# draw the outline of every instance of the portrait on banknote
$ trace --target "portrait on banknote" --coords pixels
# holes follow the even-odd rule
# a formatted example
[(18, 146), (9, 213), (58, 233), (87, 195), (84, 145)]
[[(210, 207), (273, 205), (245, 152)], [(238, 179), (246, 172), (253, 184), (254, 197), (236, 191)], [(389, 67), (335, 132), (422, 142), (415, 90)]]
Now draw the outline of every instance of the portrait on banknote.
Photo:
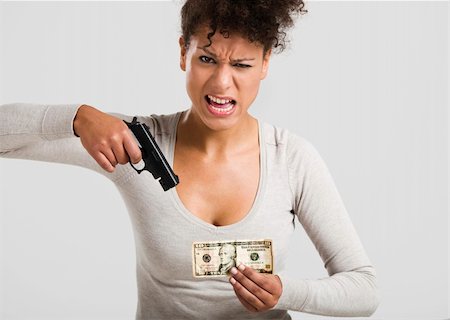
[(222, 245), (222, 246), (219, 250), (219, 255), (221, 264), (219, 266), (218, 270), (222, 275), (226, 274), (230, 271), (232, 267), (236, 266), (236, 247), (232, 244), (226, 243)]

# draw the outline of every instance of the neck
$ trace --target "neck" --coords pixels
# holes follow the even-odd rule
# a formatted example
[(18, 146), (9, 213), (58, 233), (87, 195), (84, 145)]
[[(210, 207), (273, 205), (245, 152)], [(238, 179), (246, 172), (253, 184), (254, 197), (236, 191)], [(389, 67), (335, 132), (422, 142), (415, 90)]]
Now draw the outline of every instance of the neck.
[[(235, 154), (243, 151), (253, 146), (255, 141), (258, 142), (258, 125), (256, 119), (249, 115), (242, 118), (242, 120), (231, 128), (222, 130), (213, 130), (206, 126), (190, 109), (183, 113), (178, 124), (177, 135), (177, 142), (186, 147), (193, 148), (197, 151), (209, 156), (215, 156)], [(255, 139), (256, 132), (256, 141)]]

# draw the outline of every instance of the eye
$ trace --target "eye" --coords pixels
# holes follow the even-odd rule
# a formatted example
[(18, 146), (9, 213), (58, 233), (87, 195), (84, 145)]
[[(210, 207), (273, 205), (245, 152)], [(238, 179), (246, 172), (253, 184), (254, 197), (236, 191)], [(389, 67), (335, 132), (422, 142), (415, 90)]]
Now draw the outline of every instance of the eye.
[(238, 63), (237, 63), (233, 65), (239, 68), (251, 68), (252, 66), (250, 65)]
[(214, 59), (211, 58), (206, 56), (200, 56), (199, 58), (201, 62), (208, 63), (215, 63)]

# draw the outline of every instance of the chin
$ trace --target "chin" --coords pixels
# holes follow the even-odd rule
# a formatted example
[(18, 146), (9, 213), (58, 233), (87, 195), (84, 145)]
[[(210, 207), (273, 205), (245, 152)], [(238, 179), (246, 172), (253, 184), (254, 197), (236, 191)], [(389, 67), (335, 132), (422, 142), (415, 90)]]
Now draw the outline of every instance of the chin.
[(230, 115), (224, 116), (211, 114), (207, 108), (203, 108), (199, 113), (197, 110), (197, 114), (199, 114), (201, 122), (207, 127), (211, 130), (216, 131), (222, 131), (230, 129), (236, 126), (239, 122), (241, 115), (236, 110)]
[(224, 131), (233, 128), (237, 123), (237, 121), (230, 121), (230, 119), (225, 120), (213, 119), (207, 119), (203, 120), (202, 118), (204, 124), (211, 130), (214, 131)]

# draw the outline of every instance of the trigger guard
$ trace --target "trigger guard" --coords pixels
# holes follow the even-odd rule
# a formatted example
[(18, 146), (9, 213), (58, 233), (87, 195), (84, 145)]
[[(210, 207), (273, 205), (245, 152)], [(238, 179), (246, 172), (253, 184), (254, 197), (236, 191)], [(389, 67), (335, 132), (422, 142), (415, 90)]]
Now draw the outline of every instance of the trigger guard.
[(130, 163), (133, 168), (134, 169), (140, 174), (141, 172), (145, 170), (145, 166), (146, 166), (145, 162), (142, 158), (136, 165), (140, 166), (138, 167), (142, 166), (142, 169), (140, 169), (136, 167), (135, 166), (131, 161)]

